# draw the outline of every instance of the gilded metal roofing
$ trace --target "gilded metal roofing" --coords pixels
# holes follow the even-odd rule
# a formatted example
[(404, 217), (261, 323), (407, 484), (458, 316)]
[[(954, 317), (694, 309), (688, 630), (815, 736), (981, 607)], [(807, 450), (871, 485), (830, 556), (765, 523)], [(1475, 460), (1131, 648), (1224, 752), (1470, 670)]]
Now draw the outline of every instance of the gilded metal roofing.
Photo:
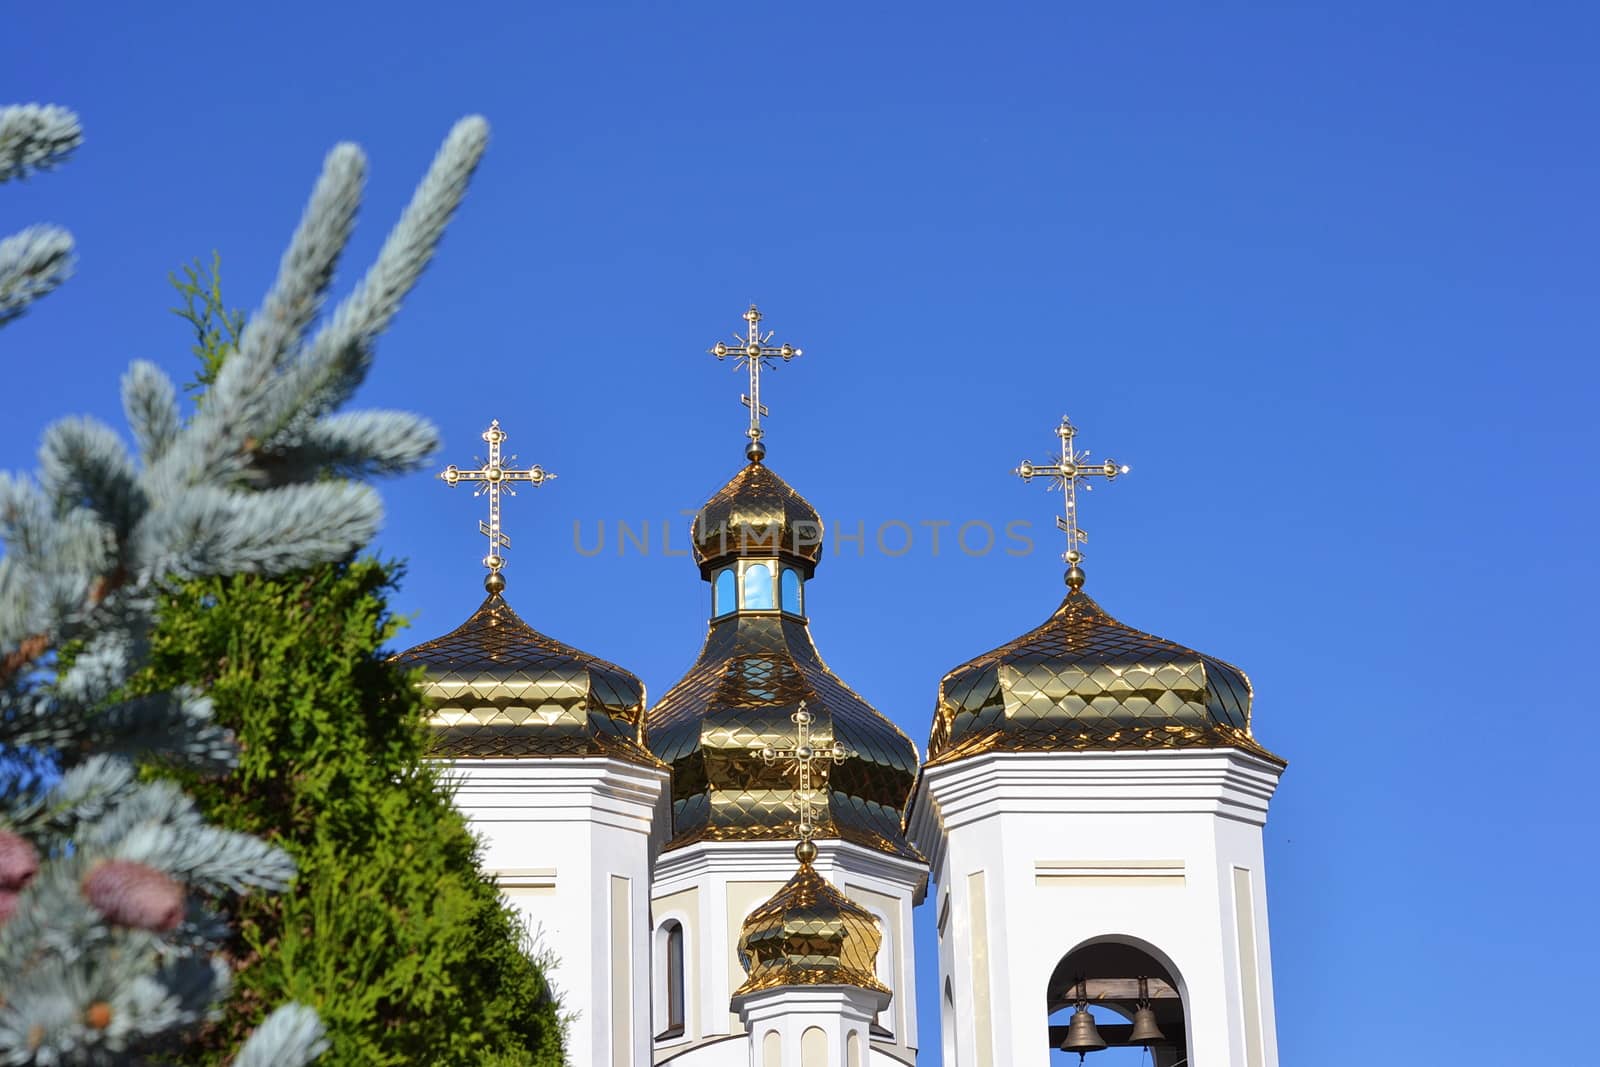
[(749, 977), (733, 995), (737, 996), (788, 985), (847, 985), (889, 993), (875, 973), (875, 960), (882, 940), (875, 917), (819, 875), (809, 862), (803, 862), (795, 875), (772, 898), (753, 911), (744, 922), (738, 946), (739, 958)]
[(498, 593), (492, 591), (469, 619), (450, 633), (395, 655), (398, 664), (427, 668), (423, 690), (432, 707), (429, 722), (439, 743), (435, 754), (452, 759), (576, 756), (611, 756), (651, 766), (659, 765), (643, 745), (644, 689), (639, 679), (622, 668), (539, 633), (523, 621)]
[(1074, 588), (1047, 622), (1005, 645), (949, 672), (941, 682), (929, 746), (929, 763), (943, 763), (989, 751), (1041, 751), (1234, 747), (1283, 762), (1255, 741), (1250, 731), (1251, 686), (1243, 671), (1227, 663), (1125, 625), (1108, 615), (1094, 600)]
[(717, 565), (742, 556), (783, 556), (803, 564), (808, 577), (821, 557), (824, 530), (818, 513), (799, 493), (757, 459), (749, 463), (703, 506), (691, 526), (691, 538), (695, 559), (705, 573)]
[(902, 856), (918, 856), (901, 831), (901, 820), (919, 768), (915, 744), (834, 674), (821, 659), (804, 621), (782, 615), (741, 613), (714, 620), (697, 663), (650, 711), (646, 730), (652, 751), (673, 770), (673, 833), (668, 849), (701, 840), (791, 840), (800, 836), (797, 783), (782, 765), (763, 760), (763, 747), (783, 748), (792, 737), (795, 713), (803, 701), (811, 715), (811, 743), (821, 749), (836, 741), (849, 752), (813, 787), (817, 838), (839, 838)]

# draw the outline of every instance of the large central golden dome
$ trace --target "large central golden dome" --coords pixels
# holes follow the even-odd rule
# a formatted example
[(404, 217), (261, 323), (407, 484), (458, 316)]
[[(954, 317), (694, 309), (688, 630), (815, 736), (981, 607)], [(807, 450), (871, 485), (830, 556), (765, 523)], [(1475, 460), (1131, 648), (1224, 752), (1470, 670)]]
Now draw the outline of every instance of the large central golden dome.
[(943, 763), (990, 751), (1050, 751), (1216, 747), (1235, 747), (1281, 762), (1250, 734), (1251, 686), (1244, 672), (1228, 663), (1122, 624), (1079, 589), (1072, 590), (1049, 620), (1024, 635), (949, 672), (941, 682), (929, 745), (929, 763)]
[[(796, 553), (781, 539), (776, 542), (737, 541), (731, 551), (700, 552), (702, 576), (713, 585), (712, 619), (703, 649), (690, 671), (653, 706), (647, 720), (648, 745), (672, 769), (673, 819), (669, 849), (704, 840), (794, 840), (798, 835), (799, 806), (795, 776), (781, 761), (767, 762), (761, 749), (789, 747), (794, 741), (794, 715), (803, 701), (812, 716), (813, 744), (820, 749), (837, 741), (848, 753), (816, 785), (817, 837), (839, 839), (910, 858), (918, 855), (902, 833), (901, 820), (920, 766), (914, 743), (847, 685), (823, 661), (809, 633), (803, 589), (821, 550)], [(785, 530), (800, 521), (815, 521), (816, 511), (785, 482), (758, 462), (750, 463), (714, 496), (702, 514), (710, 517), (775, 516), (780, 510)]]

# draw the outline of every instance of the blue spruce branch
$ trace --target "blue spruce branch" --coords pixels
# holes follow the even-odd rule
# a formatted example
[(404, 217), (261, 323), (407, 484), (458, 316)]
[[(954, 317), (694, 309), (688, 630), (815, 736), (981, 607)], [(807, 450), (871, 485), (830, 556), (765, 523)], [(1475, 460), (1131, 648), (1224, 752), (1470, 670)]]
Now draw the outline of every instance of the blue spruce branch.
[[(340, 412), (371, 367), (374, 344), (433, 255), (487, 143), (487, 124), (474, 117), (457, 124), (361, 284), (319, 325), (338, 260), (353, 232), (366, 165), (359, 148), (343, 144), (330, 153), (270, 291), (219, 368), (198, 410), (185, 419), (171, 379), (149, 363), (135, 363), (122, 380), (123, 403), (138, 451), (133, 455), (112, 429), (87, 418), (61, 420), (46, 431), (35, 478), (0, 477), (0, 750), (50, 755), (58, 774), (21, 780), (0, 801), (0, 1064), (142, 1063), (152, 1048), (204, 1019), (228, 989), (229, 972), (216, 953), (227, 931), (212, 903), (223, 893), (283, 889), (294, 875), (290, 857), (262, 840), (210, 826), (176, 785), (139, 780), (136, 761), (154, 758), (215, 772), (233, 765), (232, 738), (212, 722), (209, 702), (193, 689), (126, 699), (127, 684), (145, 662), (158, 592), (178, 578), (245, 573), (279, 574), (347, 557), (373, 537), (382, 515), (378, 494), (357, 479), (416, 468), (438, 443), (433, 426), (409, 412)], [(76, 119), (62, 109), (0, 109), (0, 179), (53, 166), (77, 145)], [(287, 1004), (260, 1026), (235, 1061), (241, 1067), (299, 1067), (326, 1046), (314, 1011)], [(5, 303), (4, 256), (0, 256), (0, 321), (23, 305)]]

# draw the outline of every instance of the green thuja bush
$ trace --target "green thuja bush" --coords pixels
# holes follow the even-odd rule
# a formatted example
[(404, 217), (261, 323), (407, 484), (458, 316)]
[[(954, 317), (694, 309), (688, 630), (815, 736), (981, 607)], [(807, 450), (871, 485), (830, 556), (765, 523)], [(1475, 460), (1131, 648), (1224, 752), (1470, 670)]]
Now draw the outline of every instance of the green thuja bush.
[(191, 1046), (184, 1063), (225, 1064), (241, 1040), (276, 1004), (295, 1000), (318, 1010), (331, 1047), (319, 1064), (365, 1067), (496, 1063), (504, 1067), (560, 1065), (560, 1024), (539, 969), (527, 954), (526, 935), (478, 864), (478, 845), (426, 759), (428, 737), (414, 675), (387, 662), (381, 649), (399, 628), (386, 603), (398, 571), (365, 558), (276, 578), (245, 576), (195, 580), (164, 597), (144, 682), (153, 689), (203, 678), (219, 723), (235, 730), (241, 751), (237, 770), (228, 778), (185, 781), (204, 813), (219, 825), (261, 836), (288, 851), (300, 868), (296, 884), (284, 895), (235, 901), (234, 992), (222, 1016)]

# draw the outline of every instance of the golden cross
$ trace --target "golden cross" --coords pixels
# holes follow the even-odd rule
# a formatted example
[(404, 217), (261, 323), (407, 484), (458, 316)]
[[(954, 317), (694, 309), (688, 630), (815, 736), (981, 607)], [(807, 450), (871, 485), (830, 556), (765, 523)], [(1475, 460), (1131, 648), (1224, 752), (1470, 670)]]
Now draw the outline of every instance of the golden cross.
[(826, 748), (813, 745), (810, 729), (813, 717), (803, 700), (791, 718), (797, 724), (793, 748), (776, 748), (768, 744), (760, 750), (764, 762), (771, 765), (781, 760), (789, 761), (786, 769), (797, 774), (799, 787), (796, 793), (800, 818), (799, 834), (801, 842), (796, 851), (804, 863), (816, 851), (809, 841), (815, 832), (816, 792), (813, 788), (813, 768), (818, 779), (825, 781), (828, 774), (828, 764), (842, 764), (853, 753), (835, 739)]
[(785, 363), (803, 354), (801, 349), (785, 344), (779, 346), (769, 345), (774, 331), (762, 333), (758, 325), (763, 317), (753, 302), (743, 316), (747, 323), (745, 336), (733, 334), (737, 344), (732, 347), (720, 341), (708, 351), (720, 360), (732, 355), (736, 360), (736, 366), (747, 368), (749, 376), (749, 394), (741, 394), (741, 401), (750, 411), (750, 424), (747, 434), (751, 442), (746, 451), (752, 459), (759, 459), (766, 451), (760, 442), (763, 433), (759, 420), (770, 411), (760, 400), (760, 376), (763, 368), (776, 366), (773, 361), (781, 358)]
[[(1104, 477), (1109, 483), (1119, 475), (1128, 473), (1130, 468), (1108, 459), (1099, 464), (1088, 464), (1089, 450), (1076, 450), (1073, 442), (1078, 431), (1064, 414), (1056, 432), (1060, 442), (1060, 457), (1057, 463), (1035, 464), (1025, 460), (1013, 472), (1027, 482), (1037, 475), (1049, 476), (1052, 480), (1052, 489), (1060, 489), (1064, 492), (1065, 514), (1057, 518), (1056, 524), (1067, 536), (1067, 549), (1062, 558), (1068, 563), (1067, 584), (1075, 590), (1083, 587), (1084, 575), (1078, 565), (1082, 558), (1081, 544), (1087, 540), (1087, 534), (1078, 526), (1076, 489), (1078, 481), (1093, 477)], [(1088, 491), (1093, 487), (1087, 484), (1083, 487)]]
[(477, 470), (462, 470), (451, 464), (438, 476), (452, 488), (460, 482), (481, 482), (473, 493), (474, 497), (487, 494), (489, 499), (490, 520), (479, 522), (480, 532), (489, 539), (489, 553), (482, 562), (491, 571), (485, 583), (492, 593), (504, 588), (504, 580), (499, 573), (506, 562), (499, 550), (511, 548), (511, 539), (501, 530), (501, 492), (516, 495), (511, 483), (528, 482), (536, 486), (557, 476), (537, 465), (520, 470), (508, 466), (516, 461), (516, 455), (502, 460), (501, 446), (508, 436), (495, 419), (481, 437), (488, 445), (488, 458)]

